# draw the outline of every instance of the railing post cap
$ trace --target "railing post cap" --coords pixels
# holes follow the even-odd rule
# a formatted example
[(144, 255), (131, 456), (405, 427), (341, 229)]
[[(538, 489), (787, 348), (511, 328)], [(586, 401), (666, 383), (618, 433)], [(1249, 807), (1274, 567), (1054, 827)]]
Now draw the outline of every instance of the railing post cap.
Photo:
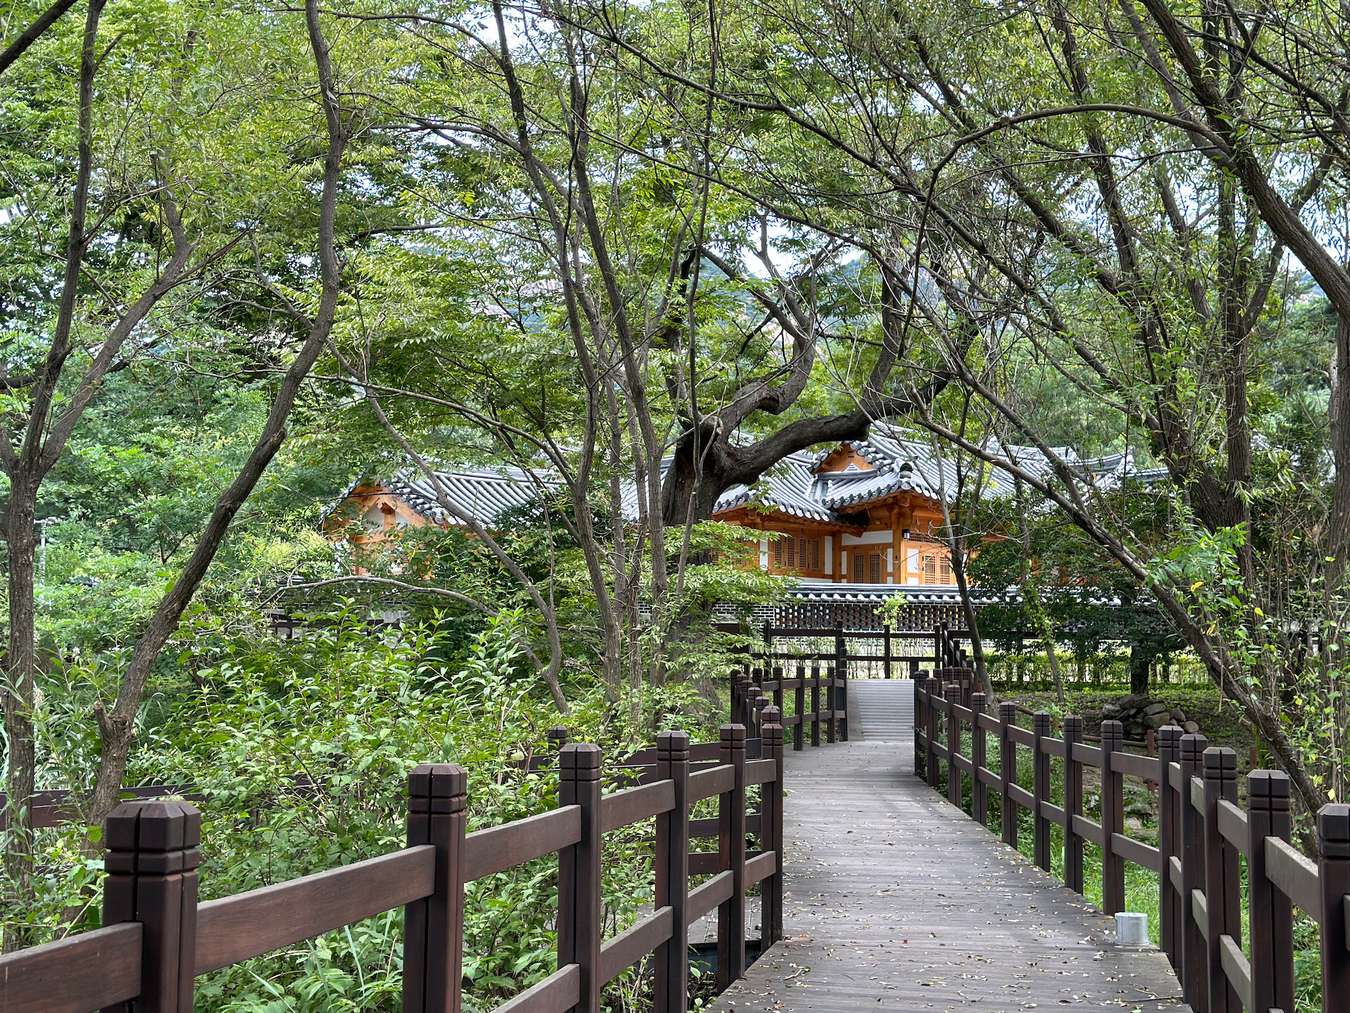
[(1052, 717), (1050, 713), (1045, 711), (1037, 711), (1033, 717), (1033, 731), (1038, 734), (1042, 734), (1046, 733), (1051, 729)]
[(564, 771), (575, 770), (598, 770), (602, 764), (602, 752), (599, 746), (589, 743), (569, 743), (563, 747), (559, 754), (560, 764)]
[[(108, 816), (105, 823), (105, 842), (108, 848), (116, 850), (161, 851), (192, 850), (200, 844), (200, 812), (191, 804), (181, 800), (163, 799), (125, 801), (116, 806)], [(195, 858), (189, 867), (196, 867)]]
[(461, 765), (450, 763), (424, 763), (413, 767), (408, 776), (408, 789), (410, 797), (430, 797), (443, 798), (466, 794), (467, 789), (467, 771)]
[(1016, 715), (1016, 705), (1010, 701), (1005, 701), (1000, 703), (999, 708), (1000, 719), (1006, 721), (1010, 722), (1014, 720)]
[(746, 729), (745, 725), (737, 723), (729, 723), (720, 726), (720, 741), (724, 743), (733, 742), (743, 742), (746, 737)]
[(569, 730), (564, 726), (551, 726), (546, 733), (547, 738), (551, 740), (566, 739), (569, 735)]
[(1335, 803), (1322, 805), (1317, 814), (1317, 828), (1322, 858), (1350, 859), (1350, 805)]
[(764, 708), (763, 717), (766, 726), (775, 725), (779, 725), (781, 720), (781, 711), (777, 706), (770, 704)]
[(1081, 716), (1077, 715), (1068, 715), (1063, 718), (1062, 725), (1063, 733), (1066, 738), (1071, 737), (1081, 737), (1083, 728), (1083, 720)]
[(985, 693), (977, 691), (972, 693), (971, 698), (971, 705), (972, 709), (983, 709), (985, 703), (987, 698)]
[(1252, 770), (1247, 774), (1248, 798), (1249, 808), (1274, 811), (1288, 811), (1290, 804), (1290, 781), (1286, 772), (1271, 770)]
[(657, 752), (675, 755), (688, 753), (690, 748), (690, 737), (687, 731), (680, 730), (666, 730), (658, 733), (656, 740)]
[(1203, 763), (1207, 776), (1215, 775), (1229, 777), (1235, 777), (1237, 762), (1236, 752), (1228, 747), (1207, 747), (1203, 754)]
[(1158, 735), (1160, 743), (1171, 743), (1178, 742), (1184, 733), (1182, 728), (1173, 724), (1169, 724), (1163, 726), (1158, 729)]
[(1199, 733), (1186, 733), (1181, 736), (1180, 744), (1183, 757), (1194, 762), (1199, 762), (1208, 744), (1207, 737)]

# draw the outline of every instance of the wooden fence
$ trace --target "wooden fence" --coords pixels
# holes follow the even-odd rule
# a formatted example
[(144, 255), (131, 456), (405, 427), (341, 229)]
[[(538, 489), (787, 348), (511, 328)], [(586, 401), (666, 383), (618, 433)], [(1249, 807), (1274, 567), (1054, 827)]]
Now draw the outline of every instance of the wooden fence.
[[(718, 990), (742, 975), (746, 964), (746, 891), (759, 885), (762, 947), (782, 938), (782, 870), (783, 728), (772, 707), (759, 712), (760, 759), (747, 759), (745, 726), (723, 725), (715, 765), (693, 771), (691, 756), (704, 751), (681, 732), (662, 733), (641, 784), (602, 795), (602, 755), (596, 745), (570, 744), (558, 750), (559, 804), (554, 811), (466, 834), (467, 775), (455, 764), (421, 764), (408, 777), (407, 847), (391, 854), (221, 899), (198, 903), (199, 812), (187, 802), (140, 800), (121, 804), (107, 820), (103, 928), (0, 957), (0, 1011), (15, 1013), (124, 1009), (154, 1013), (189, 1013), (196, 977), (400, 907), (404, 909), (403, 1010), (459, 1013), (461, 994), (466, 883), (554, 854), (558, 856), (557, 971), (497, 1008), (497, 1013), (597, 1013), (604, 984), (652, 954), (655, 1013), (682, 1013), (688, 1007), (688, 926), (716, 910)], [(655, 817), (653, 912), (617, 936), (602, 940), (602, 835)], [(690, 820), (696, 802), (718, 798), (717, 819)], [(691, 851), (691, 840), (717, 838), (717, 853)], [(759, 813), (748, 813), (747, 789), (761, 786)], [(758, 851), (747, 854), (747, 833), (758, 839)], [(691, 890), (690, 875), (711, 877)]]
[[(1001, 703), (997, 716), (986, 712), (984, 694), (971, 693), (963, 705), (959, 685), (944, 685), (941, 676), (916, 684), (915, 771), (959, 807), (969, 784), (973, 819), (986, 823), (991, 790), (1000, 801), (1002, 840), (1017, 847), (1020, 810), (1032, 813), (1034, 863), (1048, 872), (1052, 864), (1052, 826), (1062, 828), (1064, 883), (1083, 893), (1085, 841), (1101, 848), (1101, 892), (1106, 913), (1124, 910), (1126, 861), (1158, 874), (1162, 945), (1182, 985), (1183, 997), (1197, 1013), (1294, 1013), (1293, 908), (1303, 911), (1316, 925), (1320, 944), (1323, 1011), (1346, 1013), (1350, 1005), (1350, 805), (1324, 805), (1316, 817), (1319, 858), (1312, 861), (1291, 843), (1290, 782), (1283, 771), (1255, 770), (1248, 775), (1246, 810), (1238, 806), (1237, 757), (1232, 749), (1209, 746), (1206, 737), (1169, 726), (1160, 729), (1158, 758), (1124, 752), (1121, 723), (1103, 721), (1099, 748), (1085, 744), (1081, 718), (1065, 717), (1059, 738), (1052, 737), (1051, 715), (1038, 713), (1030, 730), (1017, 726), (1014, 706)], [(1123, 778), (1135, 776), (1158, 787), (1160, 840), (1156, 847), (1128, 837), (1124, 826)], [(1084, 816), (1083, 768), (1099, 770), (1101, 787), (1100, 821)], [(1029, 749), (1033, 762), (1033, 789), (1017, 784), (1017, 748)], [(1052, 762), (1062, 761), (1064, 787), (1058, 803), (1052, 800)], [(1244, 945), (1241, 859), (1245, 862), (1247, 888), (1246, 949)], [(988, 767), (987, 735), (997, 736), (998, 767)], [(963, 730), (971, 735), (969, 755), (963, 755)]]
[(791, 729), (793, 750), (801, 751), (806, 745), (819, 746), (824, 742), (848, 741), (848, 664), (834, 662), (823, 666), (817, 661), (808, 666), (803, 660), (792, 667), (776, 666), (767, 671), (761, 667), (732, 673), (730, 694), (731, 720), (753, 730), (762, 726), (765, 714), (772, 711), (778, 715), (784, 729)]

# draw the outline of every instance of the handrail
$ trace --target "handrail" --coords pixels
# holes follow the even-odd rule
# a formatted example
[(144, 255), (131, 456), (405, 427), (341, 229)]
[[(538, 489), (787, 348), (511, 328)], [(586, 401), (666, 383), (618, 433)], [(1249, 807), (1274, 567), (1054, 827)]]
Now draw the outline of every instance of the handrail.
[[(1321, 942), (1324, 996), (1344, 997), (1342, 982), (1350, 981), (1350, 806), (1329, 804), (1318, 812), (1319, 859), (1306, 857), (1291, 843), (1290, 780), (1284, 772), (1255, 770), (1247, 775), (1247, 809), (1238, 806), (1236, 753), (1172, 725), (1158, 730), (1158, 757), (1127, 753), (1120, 722), (1103, 721), (1100, 747), (1085, 745), (1082, 719), (1071, 715), (1061, 722), (1061, 737), (1053, 737), (1051, 715), (1035, 714), (1033, 730), (1018, 726), (1016, 706), (1001, 704), (996, 717), (985, 712), (985, 696), (972, 692), (968, 707), (948, 700), (922, 672), (915, 687), (915, 773), (937, 790), (946, 767), (946, 798), (964, 809), (964, 778), (970, 776), (973, 819), (985, 823), (989, 790), (1001, 799), (1003, 841), (1017, 847), (1019, 812), (1028, 813), (1035, 833), (1035, 862), (1048, 872), (1052, 866), (1050, 826), (1061, 827), (1065, 884), (1083, 894), (1083, 844), (1101, 846), (1103, 910), (1125, 910), (1125, 862), (1158, 874), (1162, 946), (1181, 980), (1185, 999), (1197, 1008), (1293, 1010), (1292, 911), (1296, 906), (1316, 922)], [(1158, 787), (1160, 826), (1157, 846), (1133, 839), (1124, 830), (1122, 781), (1128, 775)], [(1096, 767), (1101, 776), (1101, 822), (1082, 814), (1082, 770)], [(1031, 750), (1034, 775), (1030, 789), (1017, 780), (1017, 749)], [(1064, 805), (1050, 801), (1050, 762), (1063, 764)], [(989, 735), (997, 738), (998, 770), (983, 763)], [(957, 749), (965, 733), (979, 762), (972, 765)], [(1241, 876), (1241, 857), (1246, 857), (1247, 877)]]

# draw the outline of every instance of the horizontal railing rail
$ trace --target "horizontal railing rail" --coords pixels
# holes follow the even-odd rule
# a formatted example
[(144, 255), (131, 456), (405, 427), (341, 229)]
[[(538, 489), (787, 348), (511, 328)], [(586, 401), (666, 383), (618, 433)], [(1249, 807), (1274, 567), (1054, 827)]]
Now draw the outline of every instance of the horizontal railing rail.
[[(1128, 862), (1159, 874), (1160, 942), (1177, 974), (1185, 1001), (1198, 1013), (1293, 1012), (1295, 999), (1293, 916), (1296, 907), (1316, 924), (1320, 947), (1323, 1011), (1350, 1010), (1350, 806), (1329, 803), (1317, 813), (1318, 859), (1308, 858), (1291, 843), (1290, 782), (1284, 771), (1254, 770), (1248, 773), (1246, 810), (1238, 806), (1237, 757), (1233, 749), (1209, 746), (1206, 737), (1166, 725), (1158, 732), (1158, 757), (1126, 752), (1121, 722), (1102, 721), (1099, 748), (1085, 744), (1081, 717), (1064, 717), (1059, 738), (1052, 737), (1052, 716), (1038, 712), (1030, 729), (1017, 726), (1015, 705), (1000, 703), (997, 716), (985, 712), (985, 695), (971, 692), (968, 707), (958, 702), (963, 686), (921, 673), (916, 686), (915, 773), (962, 809), (969, 777), (972, 819), (987, 824), (991, 789), (1000, 802), (1002, 841), (1017, 848), (1022, 811), (1031, 813), (1034, 864), (1052, 871), (1052, 826), (1061, 828), (1063, 878), (1067, 887), (1084, 894), (1084, 844), (1100, 847), (1102, 910), (1113, 913), (1125, 910), (1125, 866)], [(1159, 830), (1157, 846), (1129, 837), (1124, 823), (1124, 777), (1141, 779), (1159, 791)], [(1083, 768), (1097, 769), (1100, 779), (1100, 820), (1084, 815)], [(1031, 751), (1032, 790), (1017, 784), (1017, 749)], [(1052, 762), (1063, 762), (1062, 805), (1052, 801)], [(989, 734), (997, 735), (998, 770), (986, 765)], [(1246, 862), (1246, 932), (1243, 926), (1242, 863)], [(969, 733), (969, 756), (962, 754)]]

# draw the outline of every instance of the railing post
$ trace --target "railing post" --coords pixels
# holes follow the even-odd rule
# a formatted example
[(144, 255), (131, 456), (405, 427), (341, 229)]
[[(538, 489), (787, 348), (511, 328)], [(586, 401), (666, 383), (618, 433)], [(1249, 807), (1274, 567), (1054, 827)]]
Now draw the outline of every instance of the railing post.
[(927, 673), (920, 671), (914, 675), (914, 775), (922, 780), (927, 778), (925, 765), (927, 749), (927, 714), (929, 703), (927, 697), (928, 690), (927, 686), (928, 678)]
[(192, 805), (175, 801), (141, 800), (120, 803), (107, 818), (103, 925), (137, 921), (142, 924), (141, 991), (134, 1008), (145, 1013), (189, 1013), (193, 1010), (200, 831), (200, 814)]
[(745, 739), (746, 729), (739, 724), (722, 725), (720, 732), (720, 762), (733, 767), (734, 781), (732, 790), (719, 796), (719, 866), (721, 871), (730, 871), (732, 878), (732, 892), (730, 898), (719, 906), (717, 918), (717, 966), (716, 981), (719, 993), (743, 975), (745, 966)]
[(1345, 1013), (1350, 1010), (1350, 952), (1347, 948), (1345, 897), (1350, 891), (1350, 806), (1343, 804), (1330, 804), (1322, 806), (1317, 815), (1317, 826), (1319, 846), (1319, 884), (1322, 899), (1320, 925), (1322, 976), (1323, 1013)]
[(436, 849), (433, 894), (406, 906), (405, 917), (403, 985), (403, 1008), (406, 1013), (460, 1013), (464, 917), (464, 847), (467, 818), (467, 774), (462, 767), (452, 764), (420, 764), (408, 776), (407, 842), (409, 846), (430, 845)]
[(946, 688), (947, 716), (948, 775), (947, 779), (948, 801), (959, 808), (962, 808), (962, 774), (956, 760), (961, 748), (961, 723), (956, 711), (960, 695), (960, 686), (950, 682)]
[(806, 668), (804, 663), (798, 662), (796, 674), (796, 686), (794, 690), (794, 710), (797, 720), (793, 730), (793, 751), (801, 751), (804, 745), (805, 727), (805, 694)]
[(671, 939), (658, 947), (655, 953), (653, 999), (654, 1013), (686, 1013), (688, 1002), (688, 918), (687, 914), (689, 835), (688, 781), (690, 769), (689, 735), (682, 731), (666, 731), (657, 736), (655, 777), (659, 780), (668, 780), (673, 784), (674, 808), (656, 819), (655, 861), (655, 907), (670, 907), (672, 914)]
[(730, 702), (729, 717), (732, 722), (740, 721), (742, 715), (741, 706), (741, 695), (743, 687), (742, 674), (740, 669), (733, 669), (730, 675)]
[(891, 655), (891, 628), (889, 624), (883, 625), (883, 672), (884, 678), (888, 680), (892, 678)]
[(1102, 892), (1104, 913), (1110, 916), (1125, 909), (1124, 873), (1124, 859), (1114, 850), (1113, 835), (1123, 833), (1123, 775), (1114, 769), (1112, 753), (1123, 750), (1123, 726), (1120, 721), (1109, 720), (1101, 722), (1102, 775), (1101, 808), (1103, 837), (1102, 854)]
[(944, 662), (942, 650), (942, 624), (938, 623), (934, 628), (933, 674), (935, 678), (940, 669), (944, 667)]
[(771, 697), (773, 706), (776, 707), (781, 715), (783, 713), (784, 697), (783, 683), (784, 679), (784, 670), (782, 666), (774, 666), (772, 670), (772, 679), (774, 686)]
[(832, 664), (826, 667), (826, 678), (825, 697), (827, 705), (826, 732), (826, 741), (832, 744), (836, 742), (837, 734), (837, 729), (835, 711), (836, 698), (835, 685), (835, 680), (837, 676), (837, 668)]
[(1237, 852), (1223, 837), (1219, 830), (1218, 808), (1221, 800), (1237, 803), (1236, 754), (1231, 748), (1210, 747), (1203, 753), (1205, 810), (1204, 819), (1205, 887), (1208, 929), (1207, 950), (1209, 1013), (1242, 1013), (1242, 1004), (1236, 992), (1229, 983), (1222, 965), (1220, 936), (1228, 935), (1241, 945), (1240, 877)]
[(1270, 836), (1289, 841), (1292, 827), (1290, 808), (1290, 783), (1287, 773), (1257, 769), (1248, 774), (1248, 853), (1249, 915), (1253, 1009), (1264, 1011), (1274, 1008), (1289, 1011), (1295, 1008), (1292, 930), (1292, 903), (1271, 881), (1267, 873), (1265, 855), (1265, 839)]
[(1083, 852), (1083, 839), (1074, 828), (1074, 817), (1082, 815), (1083, 780), (1081, 763), (1073, 756), (1074, 746), (1083, 740), (1083, 722), (1081, 717), (1074, 715), (1064, 717), (1062, 731), (1065, 750), (1064, 783), (1064, 814), (1063, 831), (1064, 851), (1063, 876), (1065, 885), (1079, 894), (1084, 893)]
[(761, 925), (761, 953), (770, 945), (783, 939), (782, 892), (784, 863), (783, 856), (783, 731), (780, 711), (771, 707), (765, 713), (762, 758), (774, 761), (775, 769), (774, 780), (761, 786), (761, 837), (763, 850), (771, 850), (775, 853), (774, 874), (761, 883), (762, 912)]
[(983, 826), (987, 819), (987, 786), (981, 778), (981, 771), (986, 764), (987, 754), (986, 730), (979, 724), (985, 708), (986, 698), (984, 693), (978, 692), (971, 695), (972, 725), (971, 733), (972, 749), (972, 806), (974, 819)]
[(848, 659), (843, 622), (836, 624), (835, 670), (837, 684), (832, 695), (835, 709), (842, 713), (839, 725), (839, 739), (844, 742), (849, 741), (849, 732), (847, 711)]
[(1171, 763), (1180, 763), (1180, 739), (1183, 731), (1178, 726), (1168, 725), (1159, 729), (1160, 780), (1159, 785), (1159, 849), (1162, 868), (1159, 879), (1160, 943), (1174, 970), (1181, 971), (1181, 923), (1180, 912), (1186, 908), (1178, 902), (1177, 892), (1171, 881), (1172, 858), (1179, 855), (1175, 778), (1171, 769)]
[(1203, 886), (1204, 856), (1202, 845), (1202, 815), (1191, 802), (1191, 783), (1202, 768), (1204, 751), (1207, 747), (1207, 738), (1200, 734), (1184, 734), (1180, 740), (1181, 753), (1179, 794), (1181, 810), (1180, 830), (1181, 834), (1182, 869), (1181, 911), (1182, 923), (1182, 972), (1180, 976), (1185, 999), (1196, 1013), (1207, 1013), (1207, 952), (1205, 940), (1194, 914), (1193, 894)]
[(821, 742), (820, 711), (820, 667), (818, 663), (813, 663), (812, 667), (811, 690), (811, 732), (810, 743), (812, 747), (818, 747)]
[(1016, 802), (1012, 799), (1010, 788), (1015, 780), (1016, 772), (1015, 744), (1009, 733), (1009, 729), (1016, 721), (1016, 706), (1010, 702), (1004, 702), (999, 705), (1000, 734), (999, 743), (1000, 757), (1002, 838), (1004, 843), (1015, 848), (1018, 840), (1018, 823), (1016, 811)]
[(943, 692), (940, 680), (935, 677), (931, 681), (927, 708), (928, 724), (927, 742), (928, 750), (925, 767), (928, 777), (928, 783), (934, 790), (938, 790), (940, 772), (937, 757), (938, 729), (943, 703)]
[(1050, 737), (1051, 727), (1051, 715), (1042, 711), (1033, 716), (1033, 795), (1034, 801), (1033, 824), (1034, 833), (1033, 846), (1035, 865), (1048, 872), (1051, 868), (1051, 825), (1042, 813), (1042, 802), (1050, 800), (1051, 780), (1050, 755), (1045, 751), (1044, 740)]
[[(769, 701), (761, 688), (754, 699), (753, 714), (753, 737), (762, 739), (762, 730), (765, 720), (764, 715), (769, 706)], [(750, 734), (749, 728), (746, 734)]]
[(601, 885), (601, 750), (593, 744), (575, 743), (565, 746), (560, 755), (559, 806), (580, 806), (581, 836), (579, 842), (559, 852), (557, 948), (559, 967), (575, 963), (581, 971), (580, 1000), (573, 1010), (577, 1013), (598, 1013), (601, 987), (599, 962), (602, 924)]

